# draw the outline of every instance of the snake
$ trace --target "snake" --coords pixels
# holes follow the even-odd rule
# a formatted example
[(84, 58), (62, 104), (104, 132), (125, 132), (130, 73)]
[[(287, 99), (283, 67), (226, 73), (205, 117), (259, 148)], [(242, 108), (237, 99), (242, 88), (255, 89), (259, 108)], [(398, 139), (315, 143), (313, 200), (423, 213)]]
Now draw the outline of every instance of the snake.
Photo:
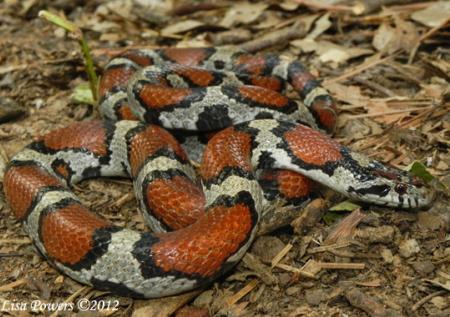
[[(331, 96), (299, 61), (273, 54), (251, 54), (232, 48), (162, 48), (158, 49), (128, 49), (112, 58), (104, 68), (99, 87), (99, 107), (104, 119), (81, 121), (40, 136), (13, 157), (6, 167), (3, 184), (6, 199), (16, 218), (20, 220), (37, 249), (52, 266), (78, 282), (119, 295), (137, 298), (157, 298), (181, 293), (207, 285), (231, 269), (243, 256), (254, 240), (263, 208), (275, 197), (303, 201), (311, 194), (311, 183), (316, 182), (331, 188), (351, 199), (377, 205), (409, 209), (428, 207), (433, 199), (433, 192), (424, 182), (409, 173), (368, 158), (340, 144), (325, 133), (334, 131), (337, 109)], [(131, 177), (139, 208), (152, 230), (143, 232), (122, 227), (89, 210), (73, 192), (73, 185), (83, 180), (98, 177)], [(203, 143), (200, 168), (193, 167), (188, 148), (173, 135), (193, 134), (183, 140), (200, 140), (199, 135), (208, 135), (207, 144)], [(298, 94), (299, 98), (288, 98), (286, 94)]]

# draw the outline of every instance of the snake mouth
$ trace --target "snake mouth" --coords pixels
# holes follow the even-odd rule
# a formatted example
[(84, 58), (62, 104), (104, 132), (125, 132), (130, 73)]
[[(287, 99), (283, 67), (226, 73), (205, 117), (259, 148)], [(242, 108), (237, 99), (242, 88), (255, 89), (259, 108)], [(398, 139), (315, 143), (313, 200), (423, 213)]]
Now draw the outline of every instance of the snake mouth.
[(431, 188), (422, 184), (419, 187), (412, 183), (407, 183), (397, 182), (393, 187), (390, 193), (391, 203), (389, 204), (395, 207), (405, 209), (415, 210), (426, 209), (430, 207), (436, 196), (436, 192)]
[[(387, 184), (384, 192), (379, 191), (378, 193), (379, 199), (384, 201), (389, 206), (408, 209), (425, 209), (431, 205), (436, 196), (436, 192), (431, 187), (426, 184), (424, 180), (405, 171), (400, 170), (392, 166), (387, 165), (383, 165), (378, 162), (372, 161), (370, 166), (371, 173), (375, 175), (381, 179), (383, 184)], [(373, 191), (375, 187), (382, 188), (381, 184), (380, 185), (372, 186)]]

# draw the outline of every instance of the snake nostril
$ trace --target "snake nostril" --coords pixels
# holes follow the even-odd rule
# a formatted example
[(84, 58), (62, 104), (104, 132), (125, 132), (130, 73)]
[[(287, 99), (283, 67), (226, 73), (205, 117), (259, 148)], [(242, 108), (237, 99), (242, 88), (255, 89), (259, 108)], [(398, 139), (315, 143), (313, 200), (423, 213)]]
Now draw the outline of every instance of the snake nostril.
[(413, 185), (419, 188), (420, 188), (424, 186), (424, 182), (419, 178), (415, 176), (413, 176), (411, 182)]

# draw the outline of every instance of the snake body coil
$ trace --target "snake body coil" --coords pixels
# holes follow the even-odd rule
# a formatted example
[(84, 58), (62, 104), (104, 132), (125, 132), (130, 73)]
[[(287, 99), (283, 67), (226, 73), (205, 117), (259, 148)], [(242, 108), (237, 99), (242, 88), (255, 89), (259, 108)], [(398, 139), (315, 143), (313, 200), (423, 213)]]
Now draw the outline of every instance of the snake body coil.
[[(8, 165), (4, 179), (6, 197), (17, 218), (23, 222), (26, 230), (41, 253), (57, 268), (76, 280), (117, 294), (136, 297), (159, 297), (183, 292), (212, 281), (239, 261), (253, 240), (265, 198), (261, 186), (273, 189), (286, 199), (307, 197), (311, 178), (351, 198), (381, 205), (406, 208), (427, 206), (433, 197), (430, 191), (406, 173), (370, 160), (340, 145), (315, 129), (333, 130), (336, 118), (333, 100), (300, 63), (288, 61), (273, 55), (249, 55), (242, 52), (223, 49), (163, 49), (158, 51), (140, 50), (128, 51), (111, 60), (105, 69), (100, 88), (101, 108), (107, 120), (82, 122), (51, 132), (32, 143), (14, 157)], [(141, 233), (117, 226), (88, 210), (70, 190), (71, 185), (84, 179), (102, 176), (131, 177), (140, 208), (154, 233)], [(195, 173), (183, 148), (174, 137), (160, 126), (171, 129), (206, 131), (222, 129), (209, 140), (203, 155), (200, 173), (203, 190), (198, 184)], [(299, 93), (303, 103), (289, 99), (281, 94), (287, 82)]]

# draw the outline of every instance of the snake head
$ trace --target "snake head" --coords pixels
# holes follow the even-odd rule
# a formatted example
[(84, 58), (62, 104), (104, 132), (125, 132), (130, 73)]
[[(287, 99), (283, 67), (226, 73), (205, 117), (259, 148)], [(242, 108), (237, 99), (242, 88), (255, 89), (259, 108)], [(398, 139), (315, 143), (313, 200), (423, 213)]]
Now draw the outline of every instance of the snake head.
[(428, 186), (426, 184), (422, 179), (407, 172), (403, 171), (391, 166), (387, 166), (375, 161), (371, 161), (368, 167), (373, 175), (375, 175), (386, 184), (385, 189), (385, 197), (391, 202), (387, 204), (396, 206), (400, 208), (425, 208), (430, 206), (435, 197), (435, 191)]

